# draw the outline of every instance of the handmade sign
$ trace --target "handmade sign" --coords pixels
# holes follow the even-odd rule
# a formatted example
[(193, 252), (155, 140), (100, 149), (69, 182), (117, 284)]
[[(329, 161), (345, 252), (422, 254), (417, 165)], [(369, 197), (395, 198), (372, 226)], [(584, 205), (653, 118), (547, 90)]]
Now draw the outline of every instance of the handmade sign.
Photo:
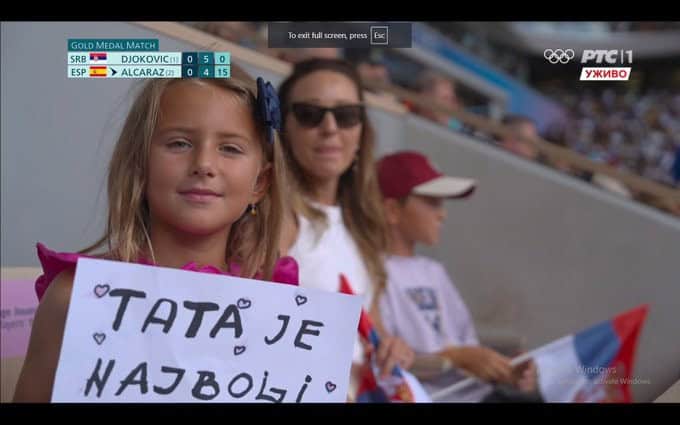
[(80, 258), (78, 262), (62, 348), (54, 385), (52, 402), (346, 402), (352, 355), (361, 304), (360, 297), (229, 276), (85, 258)]

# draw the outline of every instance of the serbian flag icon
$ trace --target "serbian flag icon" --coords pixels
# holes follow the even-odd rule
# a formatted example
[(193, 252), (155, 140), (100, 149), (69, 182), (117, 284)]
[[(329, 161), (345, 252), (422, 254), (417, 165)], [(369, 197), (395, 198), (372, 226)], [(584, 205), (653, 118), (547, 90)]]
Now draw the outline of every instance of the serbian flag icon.
[(106, 64), (107, 62), (107, 53), (105, 52), (93, 52), (91, 53), (90, 54), (90, 61), (91, 63), (100, 64)]

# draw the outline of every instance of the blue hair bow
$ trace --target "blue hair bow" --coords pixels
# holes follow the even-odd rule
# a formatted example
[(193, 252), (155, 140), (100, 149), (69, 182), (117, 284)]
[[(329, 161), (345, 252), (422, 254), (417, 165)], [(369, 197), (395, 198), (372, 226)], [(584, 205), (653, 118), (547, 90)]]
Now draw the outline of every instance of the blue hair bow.
[(270, 82), (265, 82), (262, 77), (257, 77), (257, 89), (258, 87), (257, 99), (258, 109), (261, 116), (267, 129), (267, 137), (270, 144), (274, 143), (274, 130), (280, 131), (282, 122), (280, 104), (277, 92), (276, 91)]

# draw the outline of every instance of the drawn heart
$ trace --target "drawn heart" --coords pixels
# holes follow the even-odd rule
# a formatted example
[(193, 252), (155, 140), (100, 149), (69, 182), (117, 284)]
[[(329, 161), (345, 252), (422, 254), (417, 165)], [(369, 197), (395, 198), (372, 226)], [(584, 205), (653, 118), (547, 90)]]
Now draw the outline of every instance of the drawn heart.
[(246, 349), (246, 347), (244, 346), (234, 346), (233, 353), (234, 351), (234, 355), (239, 355), (243, 353)]
[(307, 297), (302, 295), (297, 295), (295, 298), (295, 300), (298, 306), (299, 306), (306, 303), (307, 301)]
[(250, 307), (251, 305), (251, 301), (248, 299), (240, 298), (237, 302), (237, 307), (240, 309), (246, 309)]
[(104, 340), (105, 340), (106, 336), (104, 333), (94, 333), (93, 336), (94, 339), (98, 345), (101, 345)]
[(336, 388), (336, 384), (330, 381), (328, 381), (325, 383), (325, 387), (328, 393), (329, 393), (333, 392)]
[(94, 292), (96, 296), (100, 298), (107, 294), (109, 292), (110, 288), (111, 287), (107, 284), (103, 284), (105, 285), (96, 285), (94, 289)]

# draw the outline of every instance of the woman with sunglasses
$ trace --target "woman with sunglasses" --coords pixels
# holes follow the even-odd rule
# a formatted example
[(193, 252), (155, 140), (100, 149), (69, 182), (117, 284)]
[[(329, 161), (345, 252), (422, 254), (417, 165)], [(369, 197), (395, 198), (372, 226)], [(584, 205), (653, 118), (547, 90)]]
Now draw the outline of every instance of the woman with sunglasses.
[[(364, 308), (371, 313), (381, 338), (376, 357), (383, 376), (388, 375), (396, 363), (407, 369), (413, 363), (414, 353), (402, 340), (388, 335), (383, 331), (374, 303), (376, 296), (385, 285), (386, 275), (382, 257), (386, 247), (386, 232), (381, 199), (374, 168), (375, 136), (367, 117), (359, 76), (355, 69), (347, 61), (331, 59), (312, 59), (296, 64), (292, 74), (282, 83), (279, 92), (283, 115), (282, 143), (294, 186), (289, 197), (293, 210), (283, 231), (282, 250), (299, 262), (301, 286), (338, 292), (341, 272), (347, 277), (355, 293), (364, 295)], [(353, 361), (350, 397), (355, 395), (360, 367), (364, 359), (364, 349), (357, 339)]]

